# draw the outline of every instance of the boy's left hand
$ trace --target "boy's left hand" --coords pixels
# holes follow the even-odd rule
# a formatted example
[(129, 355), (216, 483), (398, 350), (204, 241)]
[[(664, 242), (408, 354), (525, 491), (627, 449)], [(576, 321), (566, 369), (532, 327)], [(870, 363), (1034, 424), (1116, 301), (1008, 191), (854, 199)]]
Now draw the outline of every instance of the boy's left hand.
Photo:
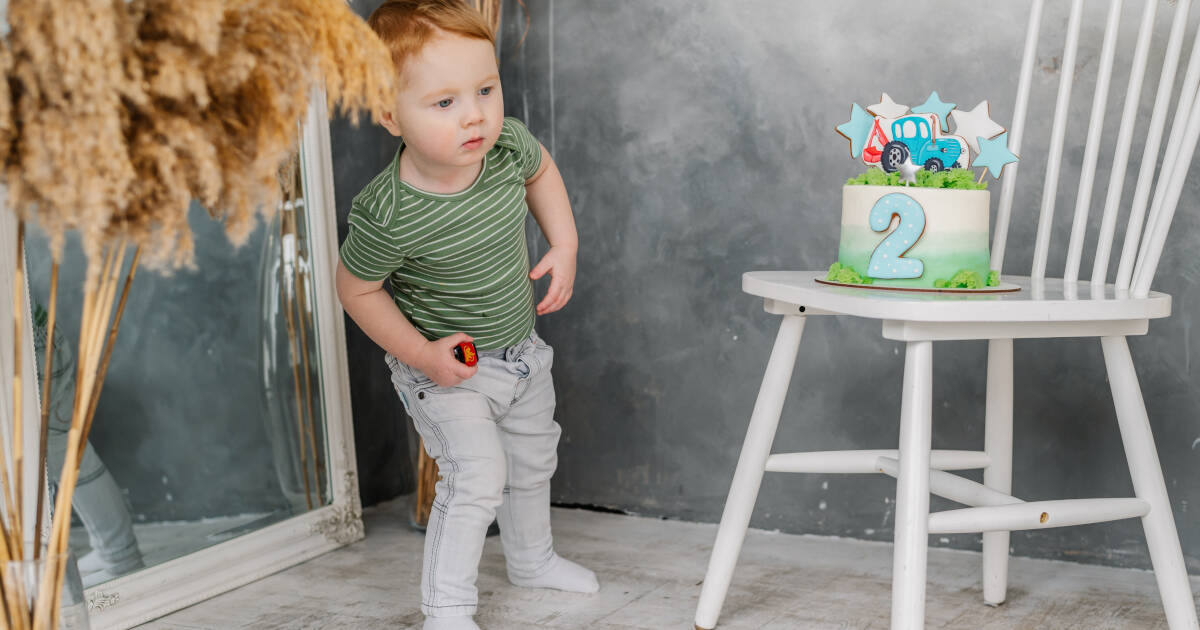
[(545, 297), (536, 307), (537, 314), (542, 315), (557, 311), (567, 304), (573, 293), (573, 286), (576, 269), (576, 252), (572, 249), (552, 246), (530, 272), (529, 276), (532, 280), (537, 280), (549, 272), (552, 278)]

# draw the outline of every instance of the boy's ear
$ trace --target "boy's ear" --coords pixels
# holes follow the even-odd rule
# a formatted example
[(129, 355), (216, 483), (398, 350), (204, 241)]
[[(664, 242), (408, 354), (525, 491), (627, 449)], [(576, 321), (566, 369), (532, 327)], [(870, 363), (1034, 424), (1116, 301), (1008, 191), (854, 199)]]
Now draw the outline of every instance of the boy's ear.
[(381, 125), (392, 135), (398, 137), (402, 135), (398, 124), (393, 117), (391, 112), (384, 112), (381, 118)]

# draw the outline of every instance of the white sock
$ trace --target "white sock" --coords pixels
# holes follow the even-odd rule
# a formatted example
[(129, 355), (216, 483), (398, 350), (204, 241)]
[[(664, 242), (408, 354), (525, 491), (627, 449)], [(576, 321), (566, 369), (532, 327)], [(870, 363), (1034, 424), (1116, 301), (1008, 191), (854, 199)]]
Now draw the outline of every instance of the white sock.
[(472, 616), (434, 617), (430, 617), (426, 616), (422, 630), (480, 630), (479, 626), (474, 622)]
[(595, 593), (600, 589), (595, 573), (556, 554), (551, 560), (548, 570), (537, 577), (531, 578), (516, 577), (509, 571), (509, 579), (514, 585), (531, 588), (547, 588), (571, 592), (588, 593)]

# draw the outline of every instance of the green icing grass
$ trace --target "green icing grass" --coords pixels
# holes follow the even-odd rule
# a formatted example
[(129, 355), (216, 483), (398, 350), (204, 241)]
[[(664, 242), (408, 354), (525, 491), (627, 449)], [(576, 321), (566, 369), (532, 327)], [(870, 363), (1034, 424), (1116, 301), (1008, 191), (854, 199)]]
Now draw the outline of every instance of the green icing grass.
[[(976, 183), (973, 172), (968, 169), (954, 168), (934, 173), (923, 169), (917, 172), (915, 187), (967, 190), (983, 190), (987, 188), (987, 182)], [(870, 168), (860, 176), (846, 180), (846, 185), (901, 186), (899, 172), (887, 173), (877, 168)]]
[(968, 270), (963, 270), (956, 273), (950, 280), (940, 279), (935, 280), (934, 285), (935, 288), (956, 288), (977, 289), (983, 287), (983, 282), (977, 272)]
[(837, 282), (847, 284), (858, 284), (869, 285), (873, 284), (873, 279), (862, 275), (857, 272), (851, 267), (835, 261), (830, 267), (826, 277), (826, 281)]
[(954, 288), (977, 289), (985, 287), (993, 287), (999, 285), (999, 272), (994, 270), (988, 272), (986, 279), (981, 279), (979, 273), (971, 270), (959, 270), (950, 280), (940, 279), (935, 280), (934, 285), (935, 288)]
[[(978, 272), (971, 270), (959, 270), (950, 280), (938, 279), (934, 281), (934, 288), (948, 288), (977, 289), (985, 287), (994, 287), (999, 285), (999, 272), (995, 270), (989, 271), (985, 278), (981, 278)], [(846, 284), (853, 284), (870, 285), (874, 284), (874, 279), (863, 275), (854, 270), (850, 265), (844, 265), (839, 261), (833, 263), (830, 267), (825, 278), (828, 281)]]

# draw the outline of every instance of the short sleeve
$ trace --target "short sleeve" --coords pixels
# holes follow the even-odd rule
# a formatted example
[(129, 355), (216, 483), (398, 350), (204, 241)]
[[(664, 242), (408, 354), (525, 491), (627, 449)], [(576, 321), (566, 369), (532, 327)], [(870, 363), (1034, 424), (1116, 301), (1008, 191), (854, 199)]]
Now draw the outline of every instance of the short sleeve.
[(365, 206), (356, 197), (348, 217), (348, 233), (340, 248), (339, 253), (342, 264), (355, 276), (366, 281), (381, 281), (404, 264), (405, 257), (398, 247), (388, 228), (381, 219), (378, 214)]
[(520, 120), (510, 117), (506, 117), (503, 122), (500, 136), (497, 143), (514, 151), (522, 177), (527, 180), (533, 177), (541, 165), (541, 145)]

